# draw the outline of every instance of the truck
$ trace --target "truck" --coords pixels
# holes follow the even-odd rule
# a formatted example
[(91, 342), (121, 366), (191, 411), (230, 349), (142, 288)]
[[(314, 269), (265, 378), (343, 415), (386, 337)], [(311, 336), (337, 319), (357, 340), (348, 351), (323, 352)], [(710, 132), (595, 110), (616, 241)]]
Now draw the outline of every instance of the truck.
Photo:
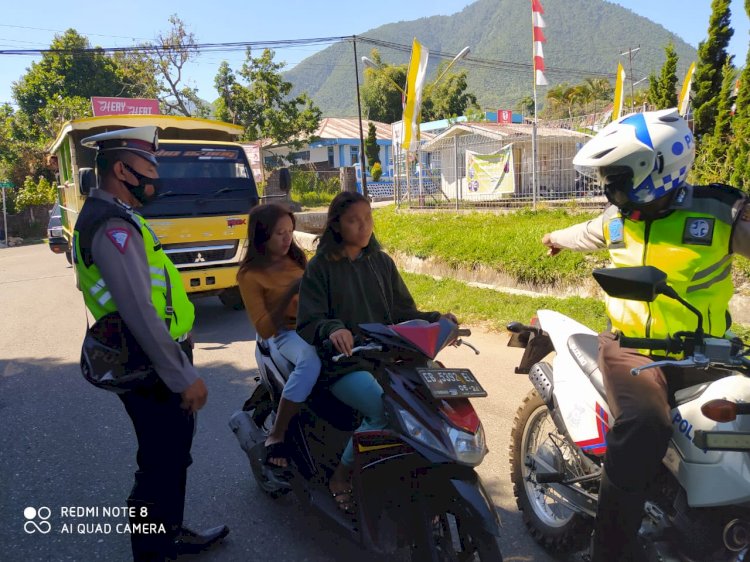
[(241, 310), (242, 302), (235, 277), (247, 247), (248, 211), (259, 202), (256, 184), (243, 147), (235, 141), (243, 131), (242, 127), (212, 120), (168, 115), (113, 115), (72, 120), (64, 124), (49, 150), (51, 163), (58, 178), (58, 194), (63, 234), (68, 247), (63, 251), (70, 262), (74, 226), (89, 190), (96, 186), (95, 150), (81, 146), (81, 139), (96, 134), (119, 129), (152, 125), (159, 127), (158, 169), (162, 184), (155, 199), (137, 210), (145, 217), (160, 240), (164, 249), (180, 272), (186, 290), (190, 297), (217, 296), (226, 307)]

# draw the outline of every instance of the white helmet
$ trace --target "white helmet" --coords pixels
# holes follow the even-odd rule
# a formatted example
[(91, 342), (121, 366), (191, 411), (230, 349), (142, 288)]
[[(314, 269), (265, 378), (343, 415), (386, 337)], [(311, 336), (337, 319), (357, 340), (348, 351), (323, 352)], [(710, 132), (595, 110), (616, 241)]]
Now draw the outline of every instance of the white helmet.
[(628, 115), (606, 126), (578, 152), (573, 161), (574, 166), (581, 174), (593, 178), (601, 184), (609, 201), (623, 210), (636, 209), (663, 197), (684, 183), (694, 159), (695, 153), (693, 136), (685, 120), (679, 116), (676, 108)]

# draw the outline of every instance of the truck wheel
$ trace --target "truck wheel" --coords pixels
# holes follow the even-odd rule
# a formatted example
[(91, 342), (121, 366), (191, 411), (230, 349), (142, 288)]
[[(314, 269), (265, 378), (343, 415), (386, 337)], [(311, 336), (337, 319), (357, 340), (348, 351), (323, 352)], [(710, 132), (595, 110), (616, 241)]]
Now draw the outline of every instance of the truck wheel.
[[(535, 389), (526, 396), (516, 413), (512, 430), (509, 454), (513, 490), (518, 508), (522, 513), (523, 520), (532, 537), (545, 548), (553, 552), (571, 552), (582, 549), (589, 541), (592, 529), (591, 521), (567, 508), (546, 493), (548, 485), (537, 483), (534, 473), (527, 459), (534, 455), (542, 444), (553, 434), (559, 437), (559, 443), (566, 439), (558, 433), (547, 406)], [(575, 455), (572, 445), (569, 450)]]
[(244, 306), (238, 286), (226, 289), (219, 294), (219, 298), (224, 306), (232, 310), (243, 310)]

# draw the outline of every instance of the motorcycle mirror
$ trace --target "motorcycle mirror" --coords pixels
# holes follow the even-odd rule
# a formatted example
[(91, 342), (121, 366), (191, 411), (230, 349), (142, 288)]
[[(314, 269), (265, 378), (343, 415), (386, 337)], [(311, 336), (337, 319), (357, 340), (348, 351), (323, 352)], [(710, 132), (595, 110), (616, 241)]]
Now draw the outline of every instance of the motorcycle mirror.
[(666, 273), (653, 266), (641, 266), (637, 267), (627, 267), (595, 269), (593, 275), (596, 281), (609, 296), (616, 298), (646, 302), (653, 302), (659, 294), (670, 294), (670, 287), (666, 284), (667, 277)]

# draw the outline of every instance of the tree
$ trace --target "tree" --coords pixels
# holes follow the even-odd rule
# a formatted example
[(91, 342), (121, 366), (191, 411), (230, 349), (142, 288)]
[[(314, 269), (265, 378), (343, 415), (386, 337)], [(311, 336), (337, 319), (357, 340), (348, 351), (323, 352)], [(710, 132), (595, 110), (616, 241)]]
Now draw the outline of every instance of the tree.
[(379, 155), (379, 147), (377, 144), (376, 128), (373, 122), (369, 122), (368, 127), (368, 134), (365, 140), (365, 147), (366, 161), (369, 168), (371, 169), (375, 164), (380, 162)]
[(666, 59), (658, 78), (652, 73), (649, 79), (648, 102), (655, 109), (666, 109), (676, 107), (678, 102), (677, 95), (677, 69), (678, 57), (674, 45), (671, 41), (665, 48)]
[(695, 179), (701, 183), (727, 183), (730, 179), (731, 170), (727, 170), (727, 148), (732, 141), (732, 114), (733, 92), (736, 75), (736, 70), (728, 59), (723, 69), (722, 89), (719, 96), (714, 129), (711, 134), (705, 134), (701, 140), (700, 147), (696, 155), (696, 161), (693, 173)]
[(52, 100), (76, 97), (88, 99), (92, 96), (114, 96), (127, 95), (131, 92), (118, 76), (115, 62), (99, 48), (92, 49), (88, 39), (71, 28), (61, 35), (56, 35), (50, 46), (50, 50), (45, 52), (40, 62), (34, 62), (26, 73), (12, 87), (12, 94), (20, 110), (37, 122), (38, 113)]
[(17, 209), (21, 210), (27, 207), (35, 205), (45, 205), (54, 203), (57, 196), (57, 190), (48, 179), (42, 176), (36, 182), (31, 176), (27, 176), (22, 186), (17, 193), (15, 201)]
[(525, 95), (517, 104), (515, 108), (520, 111), (523, 115), (534, 116), (535, 112), (535, 107), (534, 98), (529, 95)]
[(437, 69), (435, 81), (427, 83), (424, 90), (421, 111), (422, 121), (430, 121), (452, 117), (464, 114), (468, 108), (478, 108), (476, 95), (466, 91), (468, 86), (466, 71), (444, 73), (450, 62), (442, 62)]
[(730, 0), (712, 0), (712, 14), (709, 21), (708, 34), (707, 39), (699, 44), (698, 57), (693, 83), (693, 102), (694, 130), (696, 137), (700, 139), (704, 135), (712, 132), (714, 128), (716, 111), (717, 99), (721, 89), (722, 75), (722, 69), (728, 60), (727, 47), (734, 31), (730, 26)]
[(388, 65), (383, 63), (377, 49), (373, 49), (369, 57), (376, 64), (376, 68), (364, 68), (364, 81), (361, 89), (362, 103), (368, 119), (388, 123), (392, 123), (402, 119), (403, 109), (403, 96), (398, 87), (404, 90), (406, 85), (407, 65)]
[(594, 105), (593, 108), (594, 113), (598, 113), (598, 102), (607, 102), (613, 99), (613, 87), (607, 78), (586, 78), (585, 83), (591, 91), (592, 99)]
[[(732, 141), (727, 150), (725, 177), (729, 178), (729, 183), (744, 190), (745, 192), (750, 193), (750, 52), (748, 52), (744, 68), (739, 81), (739, 88), (735, 102), (736, 109), (732, 122), (733, 135)], [(745, 0), (745, 10), (750, 18), (750, 0)]]
[(168, 33), (158, 35), (155, 43), (147, 43), (146, 46), (151, 48), (155, 67), (158, 77), (159, 99), (166, 113), (192, 116), (207, 117), (210, 111), (209, 107), (198, 95), (196, 88), (187, 84), (183, 81), (183, 69), (186, 64), (198, 56), (198, 51), (195, 46), (196, 40), (194, 34), (188, 31), (183, 21), (176, 14), (169, 17), (171, 28)]
[(293, 98), (290, 95), (293, 85), (284, 80), (280, 73), (285, 64), (273, 62), (274, 52), (266, 48), (259, 58), (253, 57), (250, 48), (246, 53), (246, 60), (237, 75), (245, 81), (246, 86), (239, 82), (228, 64), (221, 65), (215, 81), (220, 98), (219, 117), (224, 120), (230, 120), (245, 127), (244, 139), (249, 141), (268, 137), (275, 142), (299, 146), (316, 131), (322, 113), (305, 93)]

